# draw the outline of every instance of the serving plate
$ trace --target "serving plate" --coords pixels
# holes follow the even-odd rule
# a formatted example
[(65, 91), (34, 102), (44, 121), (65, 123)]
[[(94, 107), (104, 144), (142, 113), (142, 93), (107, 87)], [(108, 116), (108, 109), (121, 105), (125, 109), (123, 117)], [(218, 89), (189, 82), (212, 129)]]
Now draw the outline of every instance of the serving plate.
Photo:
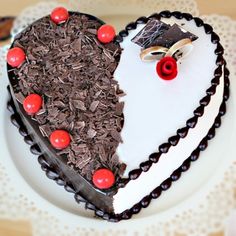
[[(222, 126), (217, 131), (216, 137), (209, 142), (209, 147), (200, 156), (199, 160), (191, 165), (191, 169), (182, 176), (168, 191), (164, 192), (160, 198), (151, 202), (150, 206), (128, 221), (123, 221), (117, 224), (109, 223), (93, 217), (93, 213), (85, 209), (74, 201), (73, 195), (67, 192), (53, 181), (47, 178), (37, 162), (37, 157), (30, 153), (29, 146), (25, 144), (17, 129), (10, 123), (10, 114), (6, 108), (8, 93), (6, 88), (8, 84), (5, 65), (5, 54), (7, 47), (1, 49), (0, 56), (1, 71), (0, 76), (0, 173), (1, 188), (0, 193), (0, 217), (27, 219), (32, 223), (34, 235), (53, 235), (52, 230), (59, 235), (97, 235), (153, 235), (156, 231), (163, 235), (192, 232), (191, 235), (207, 235), (210, 230), (222, 230), (224, 223), (218, 219), (226, 218), (233, 204), (233, 197), (229, 198), (233, 192), (229, 190), (236, 187), (236, 164), (236, 149), (234, 145), (236, 136), (235, 119), (236, 114), (235, 97), (236, 92), (235, 75), (231, 74), (231, 96), (227, 106), (228, 113), (223, 117)], [(124, 4), (117, 4), (114, 9), (115, 1), (111, 1), (109, 7), (105, 10), (105, 1), (95, 1), (91, 13), (114, 25), (119, 29), (124, 28), (126, 24), (142, 15), (147, 15), (153, 11), (154, 1), (130, 1), (124, 9)], [(15, 26), (15, 32), (35, 18), (54, 7), (56, 3), (46, 5), (46, 3), (39, 6), (30, 8), (21, 14)], [(194, 8), (195, 2), (190, 0), (189, 5), (184, 1), (176, 1), (182, 4), (179, 10), (186, 10), (192, 6), (192, 13), (197, 14), (198, 10)], [(87, 13), (92, 3), (88, 1), (80, 1), (80, 9)], [(218, 201), (228, 204), (222, 211), (221, 215), (217, 215)], [(69, 6), (72, 10), (76, 10), (76, 1), (69, 1)], [(215, 220), (210, 217), (212, 213), (216, 215)], [(173, 4), (166, 2), (170, 5), (169, 9), (173, 8)], [(26, 21), (25, 15), (31, 19)], [(224, 195), (222, 191), (230, 191)], [(156, 11), (162, 10), (160, 6)], [(217, 221), (218, 225), (213, 226)]]

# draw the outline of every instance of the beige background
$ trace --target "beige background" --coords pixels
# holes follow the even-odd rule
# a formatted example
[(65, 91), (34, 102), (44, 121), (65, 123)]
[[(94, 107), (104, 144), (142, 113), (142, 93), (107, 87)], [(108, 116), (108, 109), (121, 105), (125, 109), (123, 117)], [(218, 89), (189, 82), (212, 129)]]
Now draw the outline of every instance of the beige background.
[[(210, 14), (214, 13), (227, 15), (236, 20), (236, 0), (196, 0), (201, 14)], [(20, 222), (12, 222), (5, 220), (0, 220), (0, 236), (32, 236), (30, 224), (27, 222), (18, 221)], [(39, 0), (0, 0), (0, 16), (13, 15), (17, 15), (17, 13), (29, 5), (39, 2)], [(209, 236), (222, 236), (223, 234), (222, 232), (217, 233)], [(66, 0), (59, 0), (59, 2), (66, 2)], [(186, 235), (176, 234), (176, 236), (184, 236)]]
[[(236, 21), (236, 1), (234, 0), (195, 0), (199, 3), (198, 4), (201, 14), (207, 14), (211, 13), (224, 14), (229, 16), (235, 19)], [(27, 5), (32, 4), (39, 2), (39, 0), (0, 0), (0, 16), (7, 15), (17, 15), (18, 12), (22, 9), (26, 7)], [(68, 2), (65, 0), (57, 0), (60, 2)]]

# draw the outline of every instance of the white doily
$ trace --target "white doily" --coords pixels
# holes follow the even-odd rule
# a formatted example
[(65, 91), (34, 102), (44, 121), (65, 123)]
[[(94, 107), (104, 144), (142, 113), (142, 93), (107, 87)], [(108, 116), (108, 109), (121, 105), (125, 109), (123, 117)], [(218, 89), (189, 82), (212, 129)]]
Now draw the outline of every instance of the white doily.
[[(225, 226), (225, 222), (230, 213), (236, 206), (236, 162), (233, 158), (222, 167), (221, 172), (207, 186), (204, 191), (196, 194), (191, 201), (191, 206), (187, 203), (173, 209), (171, 214), (167, 214), (159, 218), (153, 215), (140, 219), (132, 220), (115, 224), (98, 221), (87, 222), (86, 218), (77, 218), (73, 214), (69, 215), (41, 198), (25, 183), (23, 178), (16, 178), (15, 172), (19, 174), (14, 165), (6, 159), (0, 157), (0, 217), (5, 218), (17, 218), (29, 220), (32, 224), (34, 236), (57, 235), (57, 236), (70, 235), (88, 236), (97, 235), (110, 235), (119, 236), (145, 235), (149, 236), (156, 235), (171, 236), (178, 235), (205, 236), (218, 231), (223, 231)], [(69, 0), (67, 4), (68, 9), (77, 11), (86, 12), (97, 16), (103, 19), (109, 19), (113, 20), (117, 28), (121, 28), (121, 22), (114, 20), (121, 16), (126, 19), (135, 19), (140, 15), (148, 15), (154, 12), (158, 12), (165, 9), (189, 12), (195, 16), (199, 15), (196, 2), (193, 0), (128, 0), (79, 0)], [(215, 15), (209, 16), (202, 16), (205, 22), (211, 24), (219, 35), (226, 52), (226, 59), (231, 70), (236, 64), (236, 47), (234, 43), (236, 35), (236, 23), (227, 17)], [(26, 9), (20, 14), (15, 23), (13, 30), (14, 35), (37, 19), (50, 13), (52, 9), (61, 4), (54, 1), (48, 1)], [(5, 72), (5, 63), (6, 47), (0, 49), (0, 77), (6, 76)], [(64, 220), (63, 214), (70, 216), (67, 221)], [(22, 191), (19, 190), (16, 186), (21, 186)], [(41, 199), (36, 201), (33, 199)], [(57, 211), (57, 215), (53, 214)]]
[(28, 7), (19, 14), (13, 26), (12, 33), (13, 37), (18, 33), (21, 31), (36, 20), (39, 19), (44, 16), (49, 15), (52, 10), (56, 7), (60, 5), (61, 6), (65, 6), (64, 4), (60, 4), (56, 1), (49, 1), (45, 2), (41, 2), (36, 5)]
[[(50, 14), (51, 10), (57, 6), (66, 6), (70, 10), (79, 11), (91, 14), (92, 15), (99, 16), (102, 20), (107, 14), (109, 17), (109, 11), (114, 15), (125, 15), (130, 16), (133, 20), (137, 18), (136, 15), (149, 15), (153, 13), (168, 9), (172, 11), (177, 10), (181, 10), (185, 12), (188, 12), (194, 15), (199, 15), (196, 2), (192, 0), (179, 0), (175, 1), (171, 0), (161, 0), (157, 1), (153, 0), (129, 0), (127, 4), (127, 0), (95, 0), (68, 0), (66, 4), (62, 4), (55, 1), (49, 1), (40, 3), (35, 6), (29, 7), (20, 13), (20, 14), (15, 22), (13, 29), (13, 36), (19, 32), (28, 25), (35, 21), (43, 16)], [(132, 8), (127, 7), (127, 5), (132, 6)], [(117, 26), (121, 26), (118, 22)], [(130, 22), (126, 22), (127, 25)]]

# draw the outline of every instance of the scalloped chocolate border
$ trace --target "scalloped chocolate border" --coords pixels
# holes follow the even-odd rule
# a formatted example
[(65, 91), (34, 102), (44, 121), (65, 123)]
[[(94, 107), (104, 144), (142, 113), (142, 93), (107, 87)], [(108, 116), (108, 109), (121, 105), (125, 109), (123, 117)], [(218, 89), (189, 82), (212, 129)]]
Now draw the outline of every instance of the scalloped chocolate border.
[(167, 153), (170, 147), (177, 145), (180, 139), (186, 137), (189, 129), (194, 128), (197, 123), (199, 117), (204, 114), (204, 109), (209, 103), (211, 99), (211, 96), (215, 94), (216, 88), (219, 83), (219, 80), (222, 75), (222, 66), (224, 66), (224, 83), (225, 81), (224, 89), (223, 100), (219, 110), (219, 113), (215, 119), (215, 122), (209, 130), (207, 135), (203, 138), (199, 145), (183, 163), (180, 167), (173, 172), (171, 176), (164, 181), (161, 185), (156, 188), (148, 195), (144, 197), (141, 201), (137, 203), (131, 208), (119, 214), (108, 214), (100, 210), (76, 193), (72, 186), (62, 179), (49, 165), (44, 158), (38, 145), (34, 143), (15, 108), (12, 98), (7, 104), (8, 110), (12, 113), (11, 118), (12, 123), (19, 129), (19, 133), (24, 137), (25, 142), (31, 146), (30, 149), (33, 154), (38, 155), (38, 162), (40, 163), (42, 170), (46, 172), (47, 177), (55, 181), (59, 185), (64, 186), (65, 190), (71, 193), (75, 194), (75, 200), (79, 203), (84, 203), (86, 208), (94, 211), (96, 216), (112, 222), (117, 222), (121, 220), (126, 220), (131, 218), (133, 214), (139, 213), (142, 208), (146, 208), (150, 204), (151, 200), (159, 197), (163, 191), (165, 191), (170, 188), (173, 182), (178, 180), (183, 172), (187, 171), (190, 167), (191, 163), (195, 161), (199, 158), (200, 152), (205, 150), (208, 145), (208, 141), (212, 139), (215, 135), (215, 129), (220, 127), (221, 123), (221, 118), (226, 112), (226, 102), (229, 97), (229, 88), (230, 84), (229, 79), (229, 71), (226, 67), (226, 63), (223, 57), (224, 50), (221, 44), (219, 43), (220, 39), (211, 26), (203, 23), (201, 19), (197, 17), (194, 18), (191, 14), (178, 12), (163, 11), (158, 14), (156, 13), (148, 17), (141, 17), (127, 25), (125, 30), (121, 31), (115, 40), (119, 43), (123, 41), (123, 37), (128, 36), (130, 30), (136, 29), (137, 25), (145, 23), (151, 18), (155, 18), (160, 19), (161, 17), (168, 18), (173, 16), (179, 19), (185, 18), (187, 21), (194, 20), (198, 27), (204, 27), (206, 34), (211, 34), (211, 42), (218, 45), (214, 53), (217, 55), (216, 65), (218, 66), (215, 71), (214, 76), (211, 82), (211, 87), (207, 89), (205, 97), (200, 100), (200, 105), (194, 112), (194, 116), (186, 122), (186, 127), (177, 130), (177, 134), (169, 138), (167, 143), (165, 143), (159, 146), (159, 152), (154, 153), (149, 156), (149, 160), (140, 164), (140, 168), (130, 171), (128, 179), (123, 179), (119, 182), (118, 187), (123, 187), (131, 180), (137, 179), (142, 172), (147, 172), (153, 163), (157, 163), (162, 153)]

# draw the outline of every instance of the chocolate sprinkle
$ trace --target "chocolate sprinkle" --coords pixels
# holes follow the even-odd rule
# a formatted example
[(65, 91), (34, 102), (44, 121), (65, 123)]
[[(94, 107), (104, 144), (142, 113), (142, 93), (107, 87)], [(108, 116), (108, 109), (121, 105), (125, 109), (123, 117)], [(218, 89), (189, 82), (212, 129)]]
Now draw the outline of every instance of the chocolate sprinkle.
[(68, 22), (57, 26), (47, 17), (41, 19), (33, 24), (30, 30), (25, 31), (15, 40), (14, 45), (23, 48), (27, 56), (27, 60), (21, 68), (15, 70), (14, 72), (18, 79), (18, 89), (16, 96), (19, 102), (22, 103), (24, 98), (31, 93), (36, 93), (41, 95), (44, 100), (44, 105), (42, 110), (32, 118), (38, 122), (40, 130), (43, 136), (49, 137), (52, 131), (59, 129), (63, 129), (69, 131), (72, 141), (70, 147), (57, 153), (59, 155), (66, 155), (68, 161), (68, 165), (73, 166), (77, 169), (81, 175), (91, 180), (94, 170), (104, 167), (108, 167), (120, 177), (124, 173), (124, 168), (115, 154), (117, 147), (121, 141), (120, 132), (124, 123), (123, 112), (124, 104), (119, 102), (119, 97), (124, 93), (119, 89), (117, 81), (113, 80), (113, 74), (119, 62), (121, 49), (117, 43), (101, 44), (97, 39), (97, 29), (101, 26), (100, 22), (94, 19), (90, 19), (84, 15), (71, 14)]

